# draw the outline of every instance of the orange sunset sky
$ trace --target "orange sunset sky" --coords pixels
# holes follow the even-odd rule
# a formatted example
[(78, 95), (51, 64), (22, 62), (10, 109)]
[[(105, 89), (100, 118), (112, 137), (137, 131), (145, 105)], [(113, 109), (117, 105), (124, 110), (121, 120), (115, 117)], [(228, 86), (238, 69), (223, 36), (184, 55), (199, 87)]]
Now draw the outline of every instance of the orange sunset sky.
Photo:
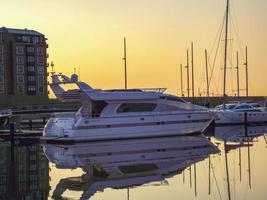
[[(0, 14), (1, 26), (13, 28), (24, 28), (33, 29), (47, 35), (49, 47), (48, 51), (49, 55), (48, 62), (55, 62), (55, 70), (70, 75), (75, 67), (80, 69), (80, 78), (95, 88), (124, 88), (123, 63), (123, 37), (127, 37), (128, 83), (128, 88), (145, 87), (167, 87), (169, 93), (180, 95), (180, 64), (186, 65), (186, 49), (190, 47), (190, 42), (194, 41), (195, 51), (195, 93), (204, 95), (205, 89), (205, 71), (204, 48), (211, 52), (216, 35), (224, 16), (226, 0), (126, 0), (29, 0), (25, 1), (17, 0), (0, 0)], [(245, 90), (244, 49), (247, 44), (249, 55), (249, 81), (250, 95), (267, 95), (267, 81), (266, 77), (267, 71), (267, 0), (230, 0), (231, 6), (231, 30), (228, 66), (227, 93), (233, 95), (236, 89), (235, 68), (235, 54), (238, 49), (241, 55), (240, 60), (241, 87)], [(222, 54), (223, 42), (221, 41), (220, 51), (212, 82), (211, 93), (222, 94), (222, 76), (223, 58)], [(186, 75), (184, 69), (184, 89), (186, 89), (185, 82)], [(210, 61), (214, 58), (211, 54)]]

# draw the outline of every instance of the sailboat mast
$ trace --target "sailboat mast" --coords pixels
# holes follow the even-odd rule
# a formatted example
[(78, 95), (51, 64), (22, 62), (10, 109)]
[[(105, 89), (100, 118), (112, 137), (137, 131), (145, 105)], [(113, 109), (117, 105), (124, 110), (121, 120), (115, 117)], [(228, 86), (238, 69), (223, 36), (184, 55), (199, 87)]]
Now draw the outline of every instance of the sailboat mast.
[(192, 67), (191, 65), (192, 71), (192, 103), (194, 103), (194, 99), (195, 95), (194, 94), (194, 45), (192, 41), (191, 44), (191, 57), (192, 55), (191, 62)]
[(246, 47), (246, 60), (245, 64), (246, 70), (246, 95), (248, 98), (248, 54), (247, 45)]
[(224, 76), (223, 80), (224, 78), (223, 87), (223, 96), (225, 102), (226, 92), (226, 75), (227, 65), (227, 61), (228, 45), (228, 29), (229, 21), (228, 23), (229, 17), (229, 0), (227, 0), (226, 11), (226, 18), (225, 33), (225, 42), (224, 57)]
[(240, 93), (239, 82), (239, 55), (237, 51), (237, 64), (236, 68), (237, 72), (237, 93), (238, 99), (240, 97)]
[(189, 77), (189, 53), (187, 49), (187, 67), (186, 65), (187, 71), (187, 95), (189, 99), (190, 96), (190, 92)]
[(207, 93), (206, 93), (208, 101), (209, 103), (209, 83), (208, 68), (208, 62), (207, 51), (205, 48), (205, 56), (206, 70), (206, 87)]
[(124, 36), (124, 59), (123, 57), (124, 63), (124, 73), (125, 85), (125, 89), (127, 89), (127, 65), (126, 50), (126, 39)]
[(181, 63), (180, 66), (180, 76), (181, 86), (180, 84), (181, 88), (181, 96), (183, 97), (184, 96), (183, 89), (183, 68), (182, 70), (183, 67)]

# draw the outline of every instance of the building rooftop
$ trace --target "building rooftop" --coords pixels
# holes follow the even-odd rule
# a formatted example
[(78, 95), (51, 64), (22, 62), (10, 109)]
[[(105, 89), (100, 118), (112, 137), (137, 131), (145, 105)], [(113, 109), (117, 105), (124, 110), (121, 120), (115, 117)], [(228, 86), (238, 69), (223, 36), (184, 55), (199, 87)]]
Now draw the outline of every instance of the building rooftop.
[(36, 31), (27, 29), (26, 28), (24, 29), (17, 29), (11, 28), (1, 27), (0, 30), (0, 32), (3, 32), (1, 33), (6, 32), (16, 34), (20, 34), (31, 35), (35, 35), (42, 36), (44, 35)]

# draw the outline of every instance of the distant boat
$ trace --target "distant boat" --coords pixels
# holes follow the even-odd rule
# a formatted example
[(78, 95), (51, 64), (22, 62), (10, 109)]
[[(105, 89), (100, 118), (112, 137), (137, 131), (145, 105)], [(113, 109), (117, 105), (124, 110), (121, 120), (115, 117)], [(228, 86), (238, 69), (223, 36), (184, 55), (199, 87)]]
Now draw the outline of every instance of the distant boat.
[[(227, 0), (226, 8), (225, 23), (225, 31), (224, 46), (225, 44), (224, 51), (224, 74), (223, 95), (224, 101), (223, 105), (219, 106), (219, 109), (215, 110), (217, 114), (215, 118), (215, 124), (218, 125), (237, 124), (254, 123), (258, 123), (267, 122), (267, 113), (266, 109), (262, 109), (256, 108), (252, 104), (244, 103), (237, 103), (228, 105), (225, 103), (226, 97), (226, 73), (228, 54), (228, 41), (229, 17), (229, 1), (231, 0)], [(248, 95), (248, 91), (247, 68), (246, 69), (246, 82), (247, 86), (246, 91), (247, 95)], [(246, 68), (247, 66), (247, 59), (246, 61)], [(246, 53), (247, 55), (247, 51), (246, 49)], [(238, 85), (238, 89), (239, 91), (239, 87)]]
[(160, 185), (168, 182), (166, 179), (180, 173), (188, 167), (193, 164), (203, 160), (211, 154), (219, 153), (219, 149), (203, 136), (177, 136), (179, 137), (143, 139), (132, 140), (96, 142), (90, 143), (83, 143), (72, 145), (57, 145), (47, 144), (43, 145), (44, 152), (50, 162), (54, 163), (57, 168), (64, 169), (73, 169), (80, 168), (84, 171), (80, 176), (63, 178), (59, 182), (53, 192), (52, 197), (56, 199), (61, 197), (66, 190), (73, 191), (81, 191), (81, 195), (80, 199), (88, 199), (93, 196), (96, 192), (101, 191), (107, 188), (113, 188), (115, 189), (135, 187), (149, 184)]
[[(181, 98), (172, 95), (164, 94), (165, 89), (160, 88), (156, 90), (141, 89), (119, 90), (102, 90), (94, 89), (85, 83), (78, 81), (76, 76), (69, 78), (61, 74), (57, 75), (53, 73), (51, 87), (55, 94), (60, 100), (65, 101), (79, 100), (84, 105), (75, 113), (68, 113), (57, 114), (48, 121), (44, 129), (42, 139), (46, 141), (72, 141), (76, 142), (87, 141), (115, 139), (122, 139), (179, 135), (185, 135), (200, 132), (209, 125), (214, 116), (214, 112), (209, 112), (207, 108), (186, 102)], [(61, 84), (76, 84), (79, 89), (64, 91)]]

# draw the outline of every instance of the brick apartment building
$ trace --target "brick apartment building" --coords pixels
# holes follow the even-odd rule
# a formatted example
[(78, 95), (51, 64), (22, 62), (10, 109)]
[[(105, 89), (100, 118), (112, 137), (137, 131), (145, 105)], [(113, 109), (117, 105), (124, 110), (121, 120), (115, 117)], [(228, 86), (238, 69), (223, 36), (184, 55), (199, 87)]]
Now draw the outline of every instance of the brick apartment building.
[(37, 31), (25, 29), (15, 29), (2, 27), (0, 30), (0, 106), (35, 104), (46, 102), (48, 100), (47, 81), (47, 45), (45, 36)]

